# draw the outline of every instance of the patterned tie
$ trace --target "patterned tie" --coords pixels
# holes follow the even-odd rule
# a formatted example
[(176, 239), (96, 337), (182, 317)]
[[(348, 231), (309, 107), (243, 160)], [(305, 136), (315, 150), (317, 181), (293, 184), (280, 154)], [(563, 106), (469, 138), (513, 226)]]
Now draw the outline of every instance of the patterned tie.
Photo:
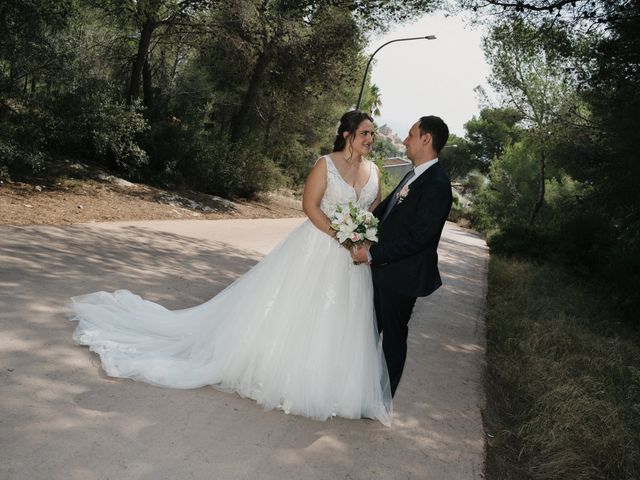
[(393, 192), (392, 197), (388, 203), (382, 218), (381, 223), (387, 218), (391, 211), (398, 201), (399, 193), (402, 189), (415, 174), (415, 170), (411, 169), (405, 176), (401, 181)]

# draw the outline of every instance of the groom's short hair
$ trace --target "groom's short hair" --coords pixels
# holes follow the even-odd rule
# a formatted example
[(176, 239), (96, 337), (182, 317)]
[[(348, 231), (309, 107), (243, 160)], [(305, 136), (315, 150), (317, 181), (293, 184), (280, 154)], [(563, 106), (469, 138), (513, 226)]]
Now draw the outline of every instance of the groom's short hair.
[(421, 136), (427, 133), (431, 134), (433, 141), (433, 148), (438, 154), (447, 142), (449, 135), (449, 130), (447, 125), (440, 117), (434, 116), (422, 116), (419, 122), (420, 134)]

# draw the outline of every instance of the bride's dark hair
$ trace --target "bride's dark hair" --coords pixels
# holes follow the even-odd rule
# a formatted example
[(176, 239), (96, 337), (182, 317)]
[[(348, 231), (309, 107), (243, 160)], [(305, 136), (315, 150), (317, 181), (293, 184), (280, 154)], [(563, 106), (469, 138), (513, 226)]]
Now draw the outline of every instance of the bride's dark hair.
[(345, 113), (341, 118), (334, 144), (333, 149), (334, 152), (341, 151), (345, 147), (347, 139), (343, 136), (344, 132), (350, 132), (350, 137), (354, 134), (357, 128), (364, 119), (373, 122), (373, 118), (365, 112), (354, 110)]

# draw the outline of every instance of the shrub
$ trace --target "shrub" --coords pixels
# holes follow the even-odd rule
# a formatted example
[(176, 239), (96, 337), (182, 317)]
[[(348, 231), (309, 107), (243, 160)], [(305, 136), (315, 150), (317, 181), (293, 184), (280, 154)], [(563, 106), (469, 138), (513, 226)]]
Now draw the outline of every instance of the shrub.
[(19, 107), (12, 115), (5, 117), (4, 121), (0, 122), (0, 168), (3, 172), (3, 177), (32, 175), (42, 172), (46, 166), (46, 151), (49, 146), (51, 137), (55, 127), (55, 121), (48, 111), (35, 102), (27, 100), (19, 103)]
[(47, 157), (54, 153), (86, 157), (130, 175), (147, 162), (147, 154), (138, 144), (138, 136), (148, 128), (139, 106), (129, 107), (116, 100), (115, 93), (109, 85), (94, 81), (88, 82), (72, 90), (57, 95), (41, 92), (12, 99), (15, 109), (0, 122), (0, 167), (9, 174), (26, 175), (40, 172), (45, 169)]
[(225, 135), (203, 137), (199, 148), (195, 150), (193, 158), (183, 163), (182, 168), (182, 173), (195, 188), (204, 192), (229, 197), (237, 196), (250, 197), (261, 191), (271, 190), (276, 188), (284, 183), (284, 178), (280, 170), (274, 162), (255, 147), (247, 144), (231, 143)]
[(186, 182), (181, 170), (183, 164), (188, 163), (193, 159), (198, 150), (198, 138), (194, 129), (183, 126), (179, 120), (171, 117), (167, 117), (163, 119), (157, 119), (150, 124), (150, 129), (141, 139), (140, 145), (148, 155), (148, 162), (136, 174), (136, 178), (169, 188), (184, 187)]
[(128, 106), (117, 100), (110, 86), (99, 82), (88, 82), (74, 90), (58, 97), (52, 107), (54, 113), (59, 119), (59, 127), (58, 148), (64, 151), (74, 151), (88, 156), (110, 168), (115, 168), (129, 175), (133, 174), (148, 161), (146, 152), (139, 146), (137, 137), (149, 128), (142, 114), (142, 109), (139, 105)]
[(640, 283), (640, 240), (640, 221), (619, 227), (615, 232), (615, 239), (604, 256), (602, 268), (603, 283), (607, 286), (607, 293), (619, 307), (626, 318), (635, 321), (636, 325), (640, 327), (640, 318), (637, 312), (640, 305), (640, 291), (638, 287)]
[(510, 256), (517, 255), (538, 259), (544, 258), (548, 254), (549, 239), (547, 235), (538, 229), (524, 225), (514, 224), (502, 228), (488, 237), (488, 243), (493, 253)]
[(457, 222), (466, 216), (466, 210), (463, 208), (457, 195), (453, 195), (452, 206), (448, 216), (449, 221)]

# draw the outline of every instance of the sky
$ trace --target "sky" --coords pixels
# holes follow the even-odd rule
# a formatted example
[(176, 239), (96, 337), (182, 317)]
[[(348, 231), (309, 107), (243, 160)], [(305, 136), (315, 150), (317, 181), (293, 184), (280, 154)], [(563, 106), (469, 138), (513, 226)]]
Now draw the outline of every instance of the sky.
[(382, 101), (381, 116), (375, 118), (376, 124), (380, 126), (387, 124), (403, 139), (412, 124), (424, 115), (438, 115), (449, 125), (450, 132), (460, 136), (464, 134), (463, 124), (479, 112), (478, 99), (473, 89), (480, 84), (488, 89), (486, 78), (490, 70), (485, 61), (481, 46), (482, 31), (479, 26), (471, 27), (465, 25), (461, 17), (446, 17), (442, 14), (431, 14), (411, 23), (406, 23), (390, 29), (388, 33), (371, 38), (367, 54), (373, 53), (381, 44), (397, 38), (436, 35), (437, 40), (419, 40), (393, 43), (382, 48), (375, 56), (372, 65), (372, 82), (380, 88)]

